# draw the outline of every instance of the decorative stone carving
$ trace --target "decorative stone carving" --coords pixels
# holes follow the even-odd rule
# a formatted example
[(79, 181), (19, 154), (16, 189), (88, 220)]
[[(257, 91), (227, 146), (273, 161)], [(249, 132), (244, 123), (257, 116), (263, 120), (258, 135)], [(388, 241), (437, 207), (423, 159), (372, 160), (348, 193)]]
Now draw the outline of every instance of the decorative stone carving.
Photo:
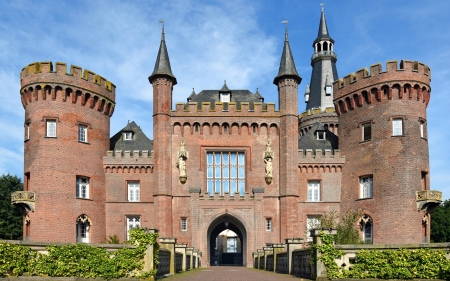
[(365, 214), (364, 214), (359, 221), (359, 225), (362, 230), (364, 224), (366, 224), (370, 222), (370, 223), (372, 222), (372, 218), (369, 215)]
[(266, 150), (264, 153), (264, 161), (266, 165), (265, 166), (265, 180), (267, 184), (270, 184), (272, 182), (273, 174), (273, 160), (274, 154), (272, 150), (271, 149), (271, 142), (269, 138), (268, 138), (266, 146)]
[(178, 167), (180, 175), (179, 176), (180, 181), (182, 184), (186, 183), (187, 179), (186, 168), (186, 161), (188, 157), (188, 153), (185, 148), (185, 144), (184, 137), (182, 137), (181, 142), (180, 151), (179, 149), (178, 156), (177, 167)]
[(262, 188), (253, 188), (252, 191), (254, 193), (264, 193), (265, 192), (265, 188), (261, 187)]

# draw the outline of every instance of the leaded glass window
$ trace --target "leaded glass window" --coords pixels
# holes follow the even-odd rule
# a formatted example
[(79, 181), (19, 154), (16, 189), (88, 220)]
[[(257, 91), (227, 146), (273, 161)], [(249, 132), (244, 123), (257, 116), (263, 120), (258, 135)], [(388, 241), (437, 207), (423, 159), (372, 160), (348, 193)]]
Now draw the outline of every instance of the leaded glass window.
[(312, 202), (315, 201), (320, 201), (320, 182), (318, 181), (312, 181), (308, 182), (308, 201)]
[(83, 177), (77, 177), (76, 180), (76, 197), (79, 198), (89, 198), (89, 178)]
[(138, 216), (131, 216), (127, 217), (127, 240), (131, 239), (130, 238), (129, 233), (129, 231), (134, 228), (139, 228), (140, 226), (140, 217)]
[(233, 195), (238, 192), (240, 196), (244, 196), (245, 188), (245, 152), (207, 152), (207, 190), (212, 197), (216, 193), (222, 195), (225, 193), (230, 193), (232, 197)]
[(372, 198), (373, 184), (373, 177), (371, 176), (367, 176), (365, 177), (361, 177), (360, 180), (360, 198)]
[(140, 183), (138, 182), (129, 182), (128, 185), (128, 201), (133, 202), (139, 202), (140, 200)]

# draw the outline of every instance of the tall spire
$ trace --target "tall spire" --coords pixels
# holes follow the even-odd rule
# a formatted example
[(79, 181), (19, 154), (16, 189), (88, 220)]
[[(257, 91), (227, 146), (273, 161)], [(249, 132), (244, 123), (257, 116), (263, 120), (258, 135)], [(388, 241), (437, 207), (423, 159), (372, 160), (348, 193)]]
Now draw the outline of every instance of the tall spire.
[(288, 38), (288, 21), (283, 21), (282, 23), (286, 24), (285, 36), (285, 40), (284, 44), (283, 51), (280, 63), (278, 75), (277, 75), (272, 83), (277, 84), (280, 79), (285, 76), (289, 76), (297, 80), (298, 84), (299, 83), (301, 82), (301, 78), (297, 72), (292, 54), (289, 43)]
[(314, 43), (325, 40), (332, 41), (334, 44), (334, 41), (329, 35), (324, 12), (323, 4), (320, 5), (322, 5), (321, 16), (319, 26), (318, 35), (314, 42)]
[(153, 80), (156, 76), (168, 76), (173, 79), (173, 85), (177, 84), (177, 82), (176, 77), (172, 74), (169, 57), (165, 42), (164, 24), (164, 20), (160, 20), (160, 23), (162, 23), (162, 30), (160, 47), (158, 53), (153, 73), (149, 76), (149, 81)]

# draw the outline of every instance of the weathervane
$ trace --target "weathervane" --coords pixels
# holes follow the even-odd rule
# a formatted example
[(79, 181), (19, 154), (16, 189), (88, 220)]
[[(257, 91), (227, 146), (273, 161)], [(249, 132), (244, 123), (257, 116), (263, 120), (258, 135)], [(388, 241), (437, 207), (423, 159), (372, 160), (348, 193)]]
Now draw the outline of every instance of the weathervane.
[(322, 13), (324, 10), (324, 5), (326, 4), (322, 3), (320, 4), (322, 8), (321, 9)]

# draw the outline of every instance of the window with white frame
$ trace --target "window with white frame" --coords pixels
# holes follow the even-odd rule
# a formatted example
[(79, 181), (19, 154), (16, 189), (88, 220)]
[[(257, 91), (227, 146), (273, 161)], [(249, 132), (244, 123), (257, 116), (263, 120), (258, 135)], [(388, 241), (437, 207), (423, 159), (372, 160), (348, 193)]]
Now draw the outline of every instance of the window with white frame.
[(245, 188), (245, 152), (227, 152), (213, 151), (211, 152), (207, 152), (207, 188), (210, 195), (213, 196), (215, 192), (223, 196), (223, 193), (228, 192), (233, 196), (237, 191), (242, 196), (244, 196)]
[(187, 218), (181, 218), (181, 231), (187, 231)]
[(360, 227), (362, 236), (362, 240), (367, 243), (372, 243), (373, 241), (373, 222), (371, 217), (365, 214), (366, 215), (363, 215), (359, 223), (360, 223)]
[(123, 135), (123, 140), (132, 140), (132, 132), (124, 132)]
[(89, 198), (89, 179), (90, 178), (77, 176), (76, 179), (76, 197), (79, 198)]
[(56, 120), (47, 120), (46, 123), (47, 130), (46, 131), (46, 136), (49, 137), (56, 137)]
[(393, 136), (402, 136), (403, 134), (403, 120), (400, 118), (396, 118), (392, 120), (393, 130)]
[(129, 231), (132, 229), (136, 228), (140, 228), (140, 216), (127, 216), (127, 230), (126, 228), (127, 234), (127, 240), (131, 239), (130, 238)]
[(128, 201), (133, 202), (139, 202), (140, 200), (140, 182), (128, 182)]
[(78, 128), (78, 141), (83, 142), (87, 142), (87, 126), (83, 125), (79, 125)]
[(326, 132), (324, 131), (316, 131), (316, 136), (317, 140), (325, 140), (326, 138)]
[(360, 198), (372, 198), (373, 190), (373, 177), (371, 176), (362, 176), (364, 177), (360, 177)]
[(307, 231), (307, 240), (308, 242), (312, 242), (313, 241), (313, 237), (311, 235), (311, 230), (316, 229), (321, 226), (320, 216), (307, 216), (307, 223), (306, 227)]
[(425, 120), (420, 119), (422, 120), (418, 121), (420, 122), (420, 134), (421, 138), (425, 138), (427, 137), (426, 134), (426, 124)]
[(320, 201), (320, 181), (309, 181), (308, 184), (308, 201), (311, 202), (315, 202)]
[(272, 219), (270, 218), (266, 218), (266, 231), (271, 232), (272, 230)]
[(27, 140), (29, 140), (30, 136), (30, 126), (31, 122), (30, 121), (26, 121), (28, 122), (25, 122), (25, 127), (24, 138), (25, 142)]
[(362, 125), (362, 140), (365, 141), (370, 141), (372, 139), (371, 130), (371, 123), (367, 123)]
[(76, 221), (76, 236), (77, 242), (87, 243), (91, 242), (89, 240), (89, 234), (91, 223), (89, 217), (83, 214), (84, 215), (79, 216)]
[(230, 102), (230, 93), (221, 93), (220, 96), (220, 102)]

